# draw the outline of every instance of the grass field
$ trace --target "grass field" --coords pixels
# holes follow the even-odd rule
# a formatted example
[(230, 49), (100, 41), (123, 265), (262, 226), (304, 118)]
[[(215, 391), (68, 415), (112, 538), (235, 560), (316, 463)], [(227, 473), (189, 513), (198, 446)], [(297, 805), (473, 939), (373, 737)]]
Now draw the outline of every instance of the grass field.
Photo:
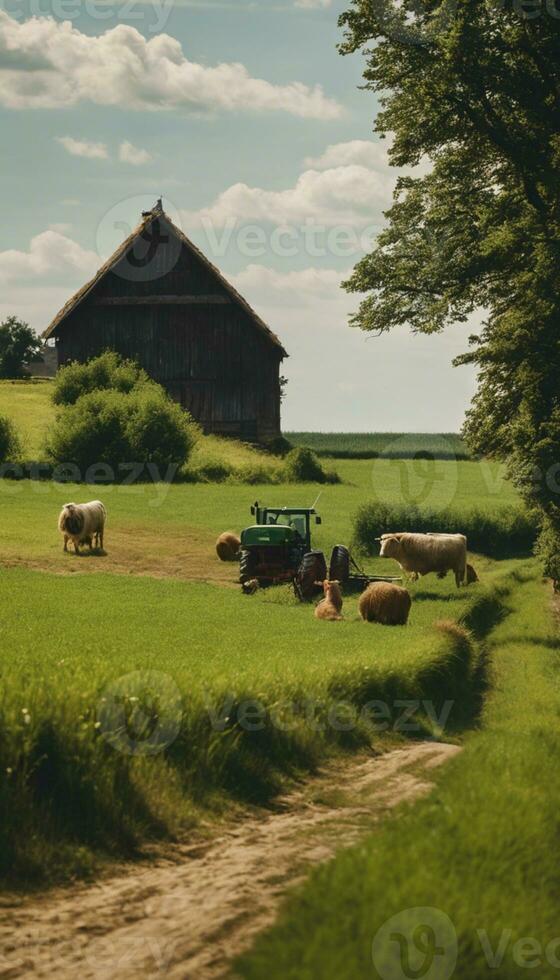
[(468, 459), (470, 455), (467, 447), (458, 434), (450, 433), (433, 434), (427, 433), (344, 433), (286, 432), (286, 438), (294, 445), (307, 446), (315, 450), (318, 454), (335, 458), (372, 458), (376, 457), (405, 459), (413, 457), (417, 454), (429, 454), (436, 459)]
[[(0, 814), (0, 874), (30, 881), (90, 870), (98, 854), (128, 854), (137, 842), (186, 830), (196, 822), (199, 806), (222, 806), (227, 798), (264, 802), (279, 788), (279, 777), (315, 767), (328, 751), (356, 748), (375, 739), (375, 725), (361, 710), (373, 700), (385, 702), (392, 725), (399, 722), (394, 699), (428, 700), (438, 718), (450, 698), (458, 709), (446, 722), (447, 731), (460, 731), (477, 710), (484, 679), (476, 644), (463, 633), (435, 627), (433, 622), (474, 616), (473, 608), (485, 609), (486, 595), (480, 588), (455, 592), (441, 582), (415, 589), (414, 612), (406, 631), (363, 624), (357, 617), (356, 600), (347, 600), (345, 624), (317, 623), (309, 606), (296, 603), (287, 587), (249, 597), (213, 585), (120, 575), (63, 576), (6, 568), (0, 574), (1, 642), (10, 653), (1, 666)], [(244, 729), (246, 704), (263, 712), (262, 729)], [(145, 754), (143, 744), (162, 729), (163, 751)], [(417, 733), (435, 729), (419, 704)], [(325, 719), (340, 708), (345, 725), (341, 728)]]
[(51, 383), (47, 380), (38, 380), (34, 381), (0, 381), (0, 414), (8, 417), (14, 422), (23, 444), (23, 451), (25, 456), (32, 459), (41, 457), (48, 428), (54, 418), (54, 409), (50, 400)]
[[(268, 716), (287, 698), (319, 700), (323, 714), (336, 698), (348, 701), (353, 712), (369, 698), (421, 697), (438, 703), (455, 694), (462, 713), (448, 723), (458, 729), (475, 714), (481, 678), (476, 669), (478, 649), (462, 636), (434, 629), (434, 621), (468, 617), (479, 600), (485, 610), (484, 587), (456, 593), (447, 580), (416, 586), (413, 615), (406, 631), (369, 627), (357, 621), (355, 600), (348, 600), (344, 624), (317, 624), (310, 607), (297, 605), (286, 588), (245, 598), (234, 585), (237, 568), (217, 561), (212, 547), (217, 533), (229, 526), (238, 530), (250, 521), (249, 504), (258, 496), (270, 503), (311, 504), (318, 492), (317, 486), (157, 485), (95, 488), (107, 505), (106, 556), (64, 554), (55, 521), (64, 499), (88, 500), (92, 488), (38, 481), (0, 481), (3, 520), (0, 543), (1, 642), (11, 655), (2, 664), (0, 799), (3, 847), (18, 881), (36, 881), (89, 872), (101, 855), (130, 853), (141, 841), (182, 831), (196, 823), (201, 808), (229, 806), (233, 798), (266, 800), (287, 774), (314, 767), (326, 752), (352, 748), (376, 736), (361, 718), (349, 734), (331, 729), (319, 734), (300, 721), (292, 734), (271, 728), (250, 738), (235, 725), (215, 734), (204, 698), (218, 714), (229, 690), (236, 706), (242, 697), (258, 698)], [(106, 687), (137, 671), (163, 674), (179, 692), (182, 706), (180, 735), (162, 757), (128, 756), (116, 751), (98, 734), (99, 708)], [(347, 483), (324, 489), (319, 508), (324, 520), (314, 542), (328, 551), (335, 542), (349, 540), (355, 508), (372, 494), (371, 465), (365, 461), (343, 461)], [(445, 464), (453, 490), (466, 502), (474, 485), (481, 496), (487, 484), (476, 463)], [(392, 461), (378, 461), (375, 487), (392, 500), (399, 485), (398, 469)], [(139, 694), (149, 728), (158, 693), (146, 692), (141, 679)], [(502, 570), (477, 558), (485, 582)], [(379, 559), (369, 559), (369, 569), (398, 570)], [(435, 483), (435, 492), (448, 495), (446, 479)], [(513, 502), (512, 490), (504, 484), (503, 492)]]
[[(314, 534), (314, 543), (329, 553), (335, 543), (350, 543), (353, 533), (353, 518), (358, 508), (374, 499), (392, 504), (428, 500), (433, 507), (452, 505), (459, 511), (479, 507), (491, 512), (518, 505), (518, 498), (496, 464), (440, 461), (433, 464), (437, 471), (426, 476), (416, 470), (420, 461), (344, 461), (337, 463), (344, 483), (322, 489), (315, 485), (250, 486), (235, 484), (151, 485), (92, 487), (37, 481), (0, 481), (0, 506), (10, 514), (1, 529), (0, 559), (22, 562), (51, 571), (87, 570), (126, 571), (132, 567), (138, 572), (213, 580), (231, 575), (231, 568), (212, 562), (214, 538), (224, 529), (242, 530), (250, 521), (249, 506), (256, 498), (269, 505), (310, 506), (321, 493), (316, 506), (324, 521)], [(81, 502), (99, 496), (108, 508), (107, 557), (72, 559), (63, 554), (56, 524), (61, 504), (70, 500)], [(369, 567), (387, 569), (387, 562), (374, 558)]]
[[(504, 599), (508, 614), (489, 637), (493, 668), (493, 695), (488, 699), (482, 721), (482, 731), (469, 737), (464, 752), (443, 771), (436, 792), (412, 809), (402, 809), (375, 835), (322, 868), (287, 903), (276, 927), (257, 942), (254, 952), (239, 965), (239, 974), (248, 980), (269, 978), (322, 980), (401, 976), (402, 946), (396, 940), (400, 932), (412, 955), (409, 976), (422, 974), (421, 942), (414, 946), (414, 929), (429, 921), (444, 958), (434, 960), (433, 975), (470, 979), (491, 975), (509, 980), (532, 968), (540, 978), (557, 976), (559, 872), (554, 859), (560, 827), (556, 768), (560, 742), (558, 715), (560, 708), (560, 643), (550, 609), (550, 595), (541, 584), (538, 568), (529, 563), (510, 576)], [(453, 972), (454, 936), (458, 943), (458, 962)], [(373, 943), (379, 930), (384, 928), (384, 942)], [(425, 907), (438, 910), (426, 918)], [(445, 916), (451, 920), (451, 938)]]
[[(343, 482), (333, 486), (244, 484), (231, 475), (227, 482), (91, 487), (38, 480), (0, 480), (0, 608), (0, 642), (9, 653), (0, 663), (0, 878), (14, 886), (91, 873), (103, 858), (134, 854), (145, 841), (182, 833), (241, 802), (267, 802), (287, 777), (314, 769), (327, 754), (400, 738), (397, 702), (415, 700), (416, 734), (457, 735), (476, 720), (485, 686), (484, 638), (501, 611), (498, 583), (517, 564), (474, 557), (483, 584), (456, 592), (449, 578), (412, 584), (413, 609), (407, 630), (365, 625), (358, 620), (355, 598), (346, 598), (344, 623), (317, 623), (310, 606), (298, 604), (287, 587), (244, 597), (236, 586), (237, 566), (220, 563), (213, 552), (216, 535), (227, 528), (239, 531), (251, 521), (249, 506), (256, 498), (270, 505), (308, 506), (315, 502), (324, 522), (316, 530), (313, 544), (329, 553), (335, 543), (350, 543), (357, 509), (368, 502), (453, 508), (466, 515), (475, 505), (490, 514), (520, 505), (500, 466), (484, 462), (410, 459), (341, 459), (336, 464)], [(107, 507), (106, 554), (64, 555), (56, 524), (62, 502), (101, 496)], [(41, 456), (42, 425), (48, 424), (48, 385), (0, 387), (0, 406), (26, 434), (27, 450)], [(226, 460), (236, 472), (279, 462), (241, 444), (210, 437), (200, 442), (194, 463), (204, 468)], [(367, 706), (374, 700), (387, 706), (390, 733), (382, 733)], [(394, 564), (371, 556), (364, 560), (369, 571), (399, 572)], [(260, 727), (247, 726), (247, 711), (258, 711)], [(344, 724), (332, 723), (332, 712), (342, 711)], [(446, 721), (441, 712), (450, 700), (454, 708)]]

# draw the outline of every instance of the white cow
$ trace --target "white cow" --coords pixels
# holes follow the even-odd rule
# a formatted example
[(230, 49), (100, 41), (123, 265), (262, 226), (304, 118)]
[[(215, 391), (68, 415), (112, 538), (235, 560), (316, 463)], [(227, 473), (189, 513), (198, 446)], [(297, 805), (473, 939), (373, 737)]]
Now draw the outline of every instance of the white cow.
[(449, 571), (454, 571), (457, 588), (463, 583), (466, 575), (467, 557), (467, 538), (461, 534), (449, 534), (433, 532), (428, 534), (420, 533), (395, 532), (382, 535), (381, 540), (380, 556), (395, 559), (404, 571), (422, 576), (434, 572), (442, 577)]

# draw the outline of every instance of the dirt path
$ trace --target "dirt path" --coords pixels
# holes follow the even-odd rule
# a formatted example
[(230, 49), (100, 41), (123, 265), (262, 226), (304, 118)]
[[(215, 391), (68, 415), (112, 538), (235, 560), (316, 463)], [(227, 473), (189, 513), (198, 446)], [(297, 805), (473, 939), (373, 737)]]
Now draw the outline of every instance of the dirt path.
[(142, 867), (136, 865), (94, 885), (79, 885), (17, 904), (5, 900), (0, 908), (0, 978), (57, 976), (57, 980), (126, 980), (162, 977), (185, 980), (209, 980), (226, 976), (231, 959), (249, 946), (254, 935), (273, 922), (281, 896), (313, 866), (331, 857), (338, 848), (352, 844), (387, 810), (430, 790), (430, 771), (460, 750), (455, 746), (436, 743), (418, 743), (374, 757), (338, 763), (278, 802), (276, 811), (253, 815), (206, 844), (171, 847), (165, 857)]

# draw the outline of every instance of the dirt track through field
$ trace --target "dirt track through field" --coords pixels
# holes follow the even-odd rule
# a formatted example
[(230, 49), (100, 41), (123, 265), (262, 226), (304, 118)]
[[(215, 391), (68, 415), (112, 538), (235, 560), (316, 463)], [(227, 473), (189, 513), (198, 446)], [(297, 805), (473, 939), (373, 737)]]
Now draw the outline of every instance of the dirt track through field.
[(384, 755), (336, 762), (302, 787), (277, 801), (274, 811), (259, 812), (227, 828), (209, 842), (173, 846), (159, 859), (142, 866), (134, 865), (93, 885), (78, 885), (21, 902), (4, 900), (0, 907), (0, 978), (47, 977), (59, 980), (124, 980), (163, 977), (173, 980), (211, 980), (229, 975), (231, 959), (248, 947), (255, 934), (272, 923), (285, 890), (300, 881), (312, 866), (329, 859), (339, 848), (356, 842), (384, 813), (401, 802), (415, 799), (431, 789), (430, 772), (460, 750), (457, 746), (428, 742), (392, 750)]

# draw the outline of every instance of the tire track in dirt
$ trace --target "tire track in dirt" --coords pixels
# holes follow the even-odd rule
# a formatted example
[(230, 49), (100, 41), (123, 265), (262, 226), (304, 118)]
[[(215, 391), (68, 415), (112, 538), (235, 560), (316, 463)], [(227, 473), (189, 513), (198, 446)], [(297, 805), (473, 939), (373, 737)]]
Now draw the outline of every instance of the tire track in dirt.
[(357, 842), (390, 808), (430, 792), (432, 770), (460, 751), (458, 746), (426, 741), (392, 750), (383, 755), (336, 762), (292, 793), (276, 801), (275, 809), (251, 814), (206, 843), (176, 845), (167, 849), (164, 856), (142, 866), (134, 865), (93, 885), (80, 884), (21, 901), (4, 898), (0, 910), (0, 979), (54, 977), (61, 980), (125, 980), (164, 977), (176, 980), (212, 980), (229, 975), (231, 959), (247, 948), (256, 934), (273, 922), (284, 892), (303, 879), (311, 867), (332, 857), (339, 848)]

